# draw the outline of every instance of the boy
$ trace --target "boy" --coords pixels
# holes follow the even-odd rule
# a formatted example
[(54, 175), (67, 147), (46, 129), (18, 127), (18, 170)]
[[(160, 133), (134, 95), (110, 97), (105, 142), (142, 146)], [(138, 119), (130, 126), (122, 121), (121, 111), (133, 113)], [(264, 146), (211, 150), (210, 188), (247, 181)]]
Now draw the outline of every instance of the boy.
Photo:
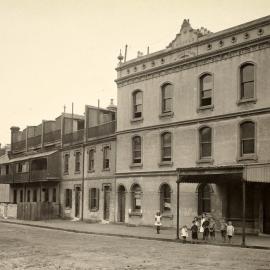
[(226, 224), (224, 219), (222, 219), (220, 223), (220, 227), (221, 225), (220, 230), (223, 242), (227, 241), (226, 240), (226, 235), (227, 227), (226, 229), (227, 225), (228, 224)]
[(192, 243), (194, 244), (198, 239), (198, 227), (195, 220), (194, 221), (193, 219), (191, 228), (192, 236)]

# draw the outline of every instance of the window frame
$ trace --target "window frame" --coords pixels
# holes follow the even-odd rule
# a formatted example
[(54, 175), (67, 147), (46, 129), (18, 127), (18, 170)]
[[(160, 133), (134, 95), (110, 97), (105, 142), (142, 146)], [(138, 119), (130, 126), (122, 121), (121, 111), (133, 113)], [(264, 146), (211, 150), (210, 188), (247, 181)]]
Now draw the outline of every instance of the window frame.
[[(247, 119), (239, 123), (239, 153), (240, 159), (257, 159), (256, 154), (256, 148), (257, 142), (256, 144), (257, 139), (256, 132), (256, 122), (252, 121), (254, 120)], [(249, 140), (253, 140), (253, 149), (254, 149), (253, 153), (243, 153), (243, 145), (242, 130), (242, 126), (249, 123), (252, 123), (253, 125), (253, 129), (254, 137), (252, 138), (245, 138), (245, 141)]]
[(99, 209), (99, 202), (100, 192), (99, 188), (90, 188), (89, 191), (89, 195), (88, 200), (89, 198), (89, 205), (88, 203), (89, 209), (89, 211), (94, 212), (98, 211)]
[[(170, 214), (172, 211), (172, 195), (171, 197), (172, 191), (171, 186), (167, 183), (162, 183), (160, 186), (159, 190), (160, 194), (160, 213), (165, 214)], [(165, 209), (166, 205), (165, 207), (166, 200), (170, 205), (170, 209)], [(165, 187), (168, 188), (168, 192), (169, 196), (166, 197), (165, 190), (166, 191)]]
[[(198, 215), (200, 215), (203, 213), (211, 213), (212, 211), (212, 198), (213, 189), (211, 185), (212, 184), (206, 183), (201, 183), (197, 186), (198, 200)], [(205, 188), (208, 187), (208, 189), (209, 197), (205, 197), (205, 192), (206, 194)], [(208, 204), (209, 209), (206, 209), (206, 201), (207, 201), (209, 205)], [(207, 210), (209, 211), (206, 211)]]
[(75, 154), (75, 169), (74, 167), (75, 173), (80, 173), (81, 171), (81, 151), (75, 151), (74, 156)]
[(103, 171), (110, 170), (110, 155), (111, 157), (110, 153), (111, 147), (110, 145), (105, 145), (102, 147), (103, 157), (103, 163), (102, 165)]
[[(134, 91), (133, 90), (132, 97), (132, 120), (136, 121), (137, 120), (141, 120), (143, 117), (143, 91), (139, 89), (138, 89)], [(136, 96), (137, 94), (141, 94), (141, 103), (138, 103), (137, 100)], [(142, 106), (141, 107), (140, 115), (136, 116), (137, 110), (137, 108), (138, 106)]]
[[(213, 110), (214, 106), (214, 74), (210, 72), (205, 72), (201, 74), (200, 74), (198, 78), (198, 107), (197, 112), (198, 112), (209, 109)], [(211, 104), (206, 105), (202, 105), (202, 96), (203, 92), (208, 91), (211, 90)], [(202, 87), (203, 85), (202, 83), (204, 78), (208, 76), (210, 76), (212, 81), (211, 84), (212, 88), (210, 89), (205, 89)]]
[[(173, 143), (172, 132), (168, 131), (165, 131), (160, 134), (160, 140), (161, 152), (160, 157), (161, 163), (172, 163), (172, 145)], [(164, 146), (164, 138), (168, 133), (170, 136), (170, 145), (168, 146)], [(164, 153), (164, 148), (170, 148), (170, 156), (165, 156)]]
[(72, 189), (68, 188), (66, 189), (65, 190), (65, 208), (70, 209), (72, 209)]
[(70, 154), (68, 153), (64, 153), (63, 159), (64, 159), (63, 173), (65, 174), (69, 174), (69, 164)]
[[(161, 117), (164, 116), (172, 116), (173, 114), (173, 98), (174, 88), (172, 83), (170, 82), (166, 82), (161, 85)], [(167, 86), (170, 86), (170, 93), (171, 97), (167, 98), (165, 96), (165, 91)], [(165, 109), (166, 103), (169, 99), (171, 103), (171, 110), (167, 110)]]
[[(132, 164), (138, 165), (142, 164), (142, 137), (139, 135), (134, 135), (132, 138)], [(140, 147), (141, 148), (136, 150), (135, 147), (135, 143), (134, 143), (136, 139), (140, 138), (138, 139), (140, 139), (140, 143), (139, 145)], [(139, 152), (140, 153), (140, 157), (138, 158), (136, 158), (135, 152)], [(138, 162), (135, 161), (137, 160)]]
[[(199, 160), (211, 160), (213, 155), (213, 131), (211, 127), (207, 126), (203, 126), (199, 128)], [(210, 132), (210, 137), (211, 135), (210, 141), (202, 141), (202, 131), (206, 129), (208, 129)], [(203, 155), (203, 143), (204, 145), (206, 144), (210, 145), (210, 154), (209, 156)]]
[[(237, 104), (240, 105), (243, 103), (246, 103), (251, 102), (256, 103), (257, 100), (256, 95), (256, 81), (257, 67), (256, 63), (255, 63), (251, 61), (246, 61), (239, 66), (238, 71), (238, 99)], [(252, 65), (253, 67), (253, 97), (249, 98), (244, 98), (242, 95), (242, 89), (243, 85), (242, 80), (242, 71), (245, 66), (249, 66), (247, 65)]]
[[(142, 194), (143, 194), (141, 186), (137, 183), (136, 183), (132, 185), (131, 190), (131, 211), (134, 213), (141, 213), (142, 211)], [(140, 201), (140, 205), (136, 203), (138, 203), (137, 199), (138, 200)]]
[[(95, 167), (95, 148), (90, 148), (88, 151), (88, 172), (93, 172)], [(91, 157), (91, 152), (92, 154), (92, 159), (90, 159)]]

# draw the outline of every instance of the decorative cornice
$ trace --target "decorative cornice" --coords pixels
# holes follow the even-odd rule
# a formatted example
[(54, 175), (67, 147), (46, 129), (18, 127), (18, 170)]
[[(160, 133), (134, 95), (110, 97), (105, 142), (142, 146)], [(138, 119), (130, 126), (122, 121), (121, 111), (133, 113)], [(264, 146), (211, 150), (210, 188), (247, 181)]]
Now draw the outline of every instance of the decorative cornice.
[[(156, 67), (151, 69), (142, 71), (119, 78), (115, 80), (119, 88), (131, 84), (161, 76), (173, 73), (203, 65), (224, 60), (241, 55), (260, 50), (270, 47), (270, 36), (264, 36), (266, 37), (251, 40), (251, 41), (225, 48), (221, 50), (215, 51), (210, 51), (206, 53), (199, 55), (194, 56), (187, 59), (183, 59)], [(151, 61), (150, 59), (147, 60)]]
[(174, 122), (167, 123), (156, 125), (149, 126), (145, 127), (139, 127), (125, 130), (116, 132), (117, 135), (125, 134), (129, 133), (138, 132), (146, 130), (153, 130), (162, 128), (166, 128), (182, 126), (189, 125), (200, 124), (215, 121), (220, 121), (227, 120), (239, 117), (246, 117), (254, 115), (263, 114), (269, 114), (270, 112), (270, 107), (266, 107), (266, 108), (251, 110), (247, 111), (237, 112), (219, 115), (206, 117), (199, 118)]

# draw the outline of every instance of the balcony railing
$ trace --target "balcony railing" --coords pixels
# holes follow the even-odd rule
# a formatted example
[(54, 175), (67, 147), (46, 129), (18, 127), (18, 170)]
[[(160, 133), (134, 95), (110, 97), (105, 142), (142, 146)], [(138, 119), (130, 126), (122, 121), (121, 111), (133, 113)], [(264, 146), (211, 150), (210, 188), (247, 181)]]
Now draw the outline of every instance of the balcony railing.
[(84, 129), (71, 133), (65, 134), (64, 133), (63, 139), (63, 143), (66, 144), (76, 143), (83, 142), (84, 138)]
[(39, 136), (29, 137), (27, 140), (28, 147), (33, 147), (37, 146), (41, 144), (41, 135), (37, 135)]
[(114, 134), (116, 130), (116, 121), (113, 121), (100, 125), (88, 128), (88, 139), (93, 138), (104, 136), (112, 134)]
[(9, 175), (0, 175), (0, 184), (9, 184), (13, 182), (13, 179), (12, 175), (8, 174)]
[(12, 143), (12, 147), (13, 151), (21, 151), (25, 150), (26, 145), (26, 141), (24, 140), (16, 142), (14, 142)]
[(54, 130), (56, 131), (49, 132), (44, 134), (44, 143), (49, 143), (54, 142), (60, 140), (61, 140), (61, 130)]
[(18, 183), (27, 182), (29, 181), (29, 172), (24, 172), (20, 173), (15, 173), (14, 176), (14, 183)]
[(32, 182), (39, 180), (46, 180), (47, 178), (47, 169), (43, 169), (45, 170), (35, 170), (31, 171), (30, 181), (34, 181)]

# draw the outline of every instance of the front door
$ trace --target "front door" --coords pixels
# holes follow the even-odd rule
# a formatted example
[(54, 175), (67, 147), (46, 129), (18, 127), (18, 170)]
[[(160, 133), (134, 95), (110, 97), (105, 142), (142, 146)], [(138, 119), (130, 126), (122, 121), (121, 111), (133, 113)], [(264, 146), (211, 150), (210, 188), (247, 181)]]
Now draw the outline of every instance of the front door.
[(266, 186), (263, 192), (263, 232), (269, 234), (270, 234), (270, 198), (269, 200), (270, 194), (270, 186)]
[(104, 220), (109, 220), (110, 212), (110, 188), (109, 186), (105, 186), (104, 189)]
[(75, 190), (75, 217), (77, 217), (78, 218), (80, 214), (80, 191), (81, 191), (80, 187), (76, 187)]
[(119, 222), (125, 222), (125, 188), (122, 186), (120, 186), (118, 192), (118, 210)]

